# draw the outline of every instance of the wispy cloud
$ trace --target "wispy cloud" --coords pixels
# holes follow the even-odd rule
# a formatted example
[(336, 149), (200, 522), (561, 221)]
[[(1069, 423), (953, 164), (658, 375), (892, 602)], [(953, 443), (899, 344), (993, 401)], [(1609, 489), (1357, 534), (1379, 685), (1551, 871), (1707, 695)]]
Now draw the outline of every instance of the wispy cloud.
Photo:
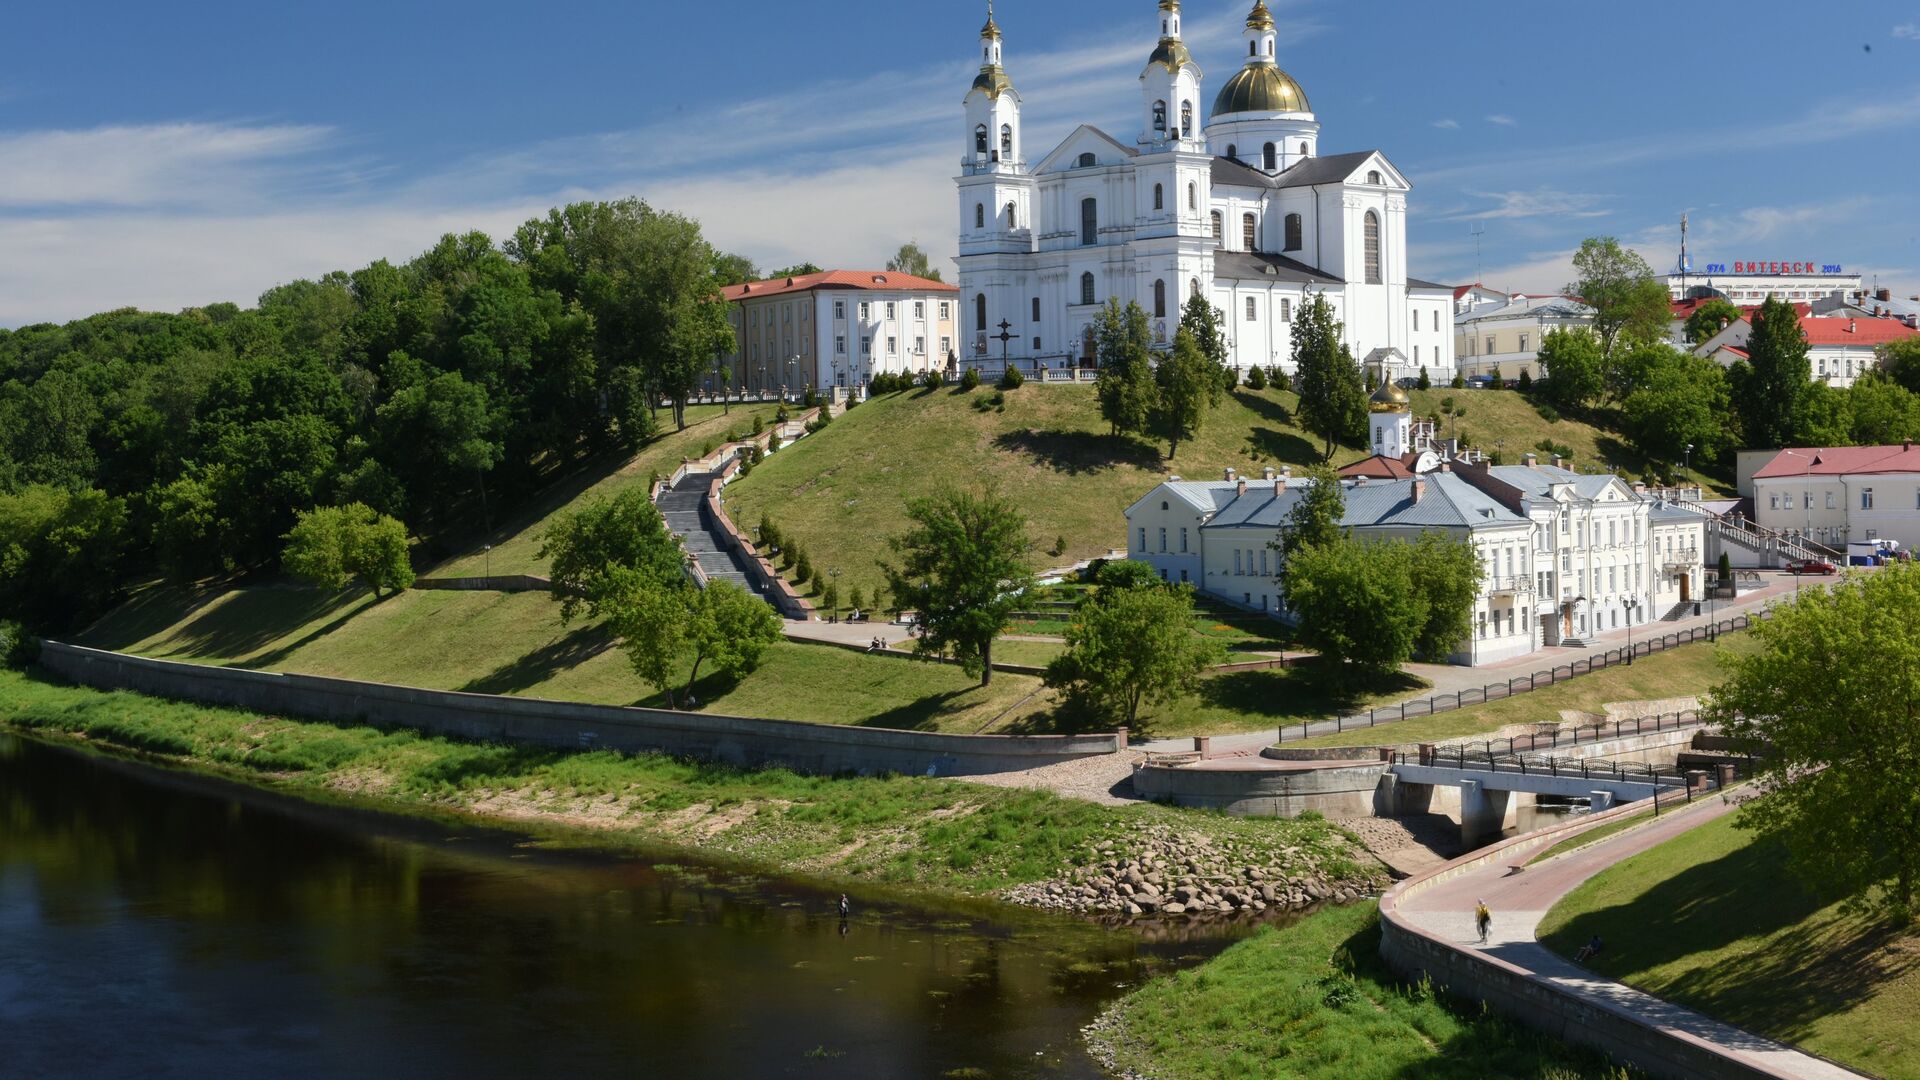
[(1517, 126), (1518, 121), (1509, 116), (1500, 114), (1486, 116), (1486, 122), (1499, 126), (1503, 126), (1510, 127)]
[(1894, 27), (1892, 32), (1894, 37), (1898, 39), (1920, 41), (1920, 23), (1907, 23)]
[(0, 209), (68, 208), (90, 206), (135, 207), (230, 205), (234, 200), (258, 196), (292, 180), (310, 184), (322, 173), (335, 180), (347, 174), (336, 164), (301, 161), (332, 144), (332, 130), (315, 126), (249, 126), (225, 124), (181, 123), (164, 125), (103, 127), (86, 130), (0, 133)]
[(1494, 206), (1456, 210), (1441, 216), (1440, 220), (1490, 220), (1553, 217), (1567, 219), (1586, 219), (1607, 216), (1611, 211), (1597, 206), (1605, 199), (1601, 195), (1568, 192), (1551, 189), (1537, 189), (1526, 191), (1489, 192), (1485, 191), (1467, 191), (1469, 196), (1493, 201)]
[(1438, 120), (1431, 122), (1433, 127), (1444, 130), (1459, 130), (1461, 126), (1460, 122), (1454, 119), (1448, 118)]

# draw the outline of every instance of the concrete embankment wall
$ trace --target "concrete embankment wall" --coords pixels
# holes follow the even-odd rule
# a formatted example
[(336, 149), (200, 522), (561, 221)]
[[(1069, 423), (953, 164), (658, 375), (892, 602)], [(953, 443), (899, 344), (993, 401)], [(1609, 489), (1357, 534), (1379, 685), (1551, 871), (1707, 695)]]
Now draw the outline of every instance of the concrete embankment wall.
[(1294, 818), (1310, 810), (1338, 819), (1372, 816), (1376, 790), (1388, 766), (1380, 762), (1287, 772), (1253, 769), (1206, 769), (1153, 765), (1137, 769), (1133, 781), (1134, 792), (1145, 798), (1192, 808), (1216, 810), (1237, 816)]
[(1381, 899), (1382, 956), (1395, 971), (1407, 979), (1429, 978), (1455, 995), (1478, 1001), (1562, 1042), (1591, 1047), (1656, 1076), (1708, 1080), (1747, 1080), (1785, 1076), (1751, 1063), (1727, 1057), (1706, 1041), (1674, 1029), (1650, 1026), (1631, 1013), (1601, 1001), (1585, 999), (1541, 977), (1501, 961), (1491, 953), (1452, 943), (1415, 926), (1399, 912), (1401, 903), (1433, 886), (1489, 865), (1516, 865), (1563, 839), (1644, 809), (1628, 805), (1563, 827), (1505, 841), (1402, 882)]
[(1125, 734), (1066, 736), (969, 736), (850, 727), (446, 692), (311, 676), (192, 665), (45, 642), (40, 661), (45, 668), (82, 686), (121, 690), (294, 717), (405, 728), (462, 739), (574, 749), (610, 749), (625, 752), (658, 752), (744, 767), (781, 767), (812, 774), (980, 775), (1021, 770), (1115, 752), (1125, 747)]

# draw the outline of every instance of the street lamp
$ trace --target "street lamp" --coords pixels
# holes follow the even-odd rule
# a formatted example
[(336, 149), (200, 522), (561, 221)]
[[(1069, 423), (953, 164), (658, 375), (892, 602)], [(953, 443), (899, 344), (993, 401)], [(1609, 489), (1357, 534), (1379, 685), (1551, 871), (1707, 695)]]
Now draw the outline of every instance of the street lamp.
[(485, 575), (489, 580), (492, 578), (490, 556), (492, 548), (491, 545), (483, 545), (484, 571)]
[(799, 363), (799, 359), (797, 355), (791, 357), (787, 362), (787, 367), (789, 372), (789, 376), (787, 382), (783, 388), (783, 398), (785, 397), (786, 389), (794, 385), (797, 380), (797, 371)]
[(1681, 481), (1684, 486), (1686, 480), (1686, 475), (1690, 470), (1690, 455), (1695, 448), (1694, 444), (1687, 444), (1683, 458), (1683, 467)]
[(1636, 598), (1627, 598), (1622, 600), (1622, 605), (1626, 615), (1628, 632), (1628, 655), (1626, 663), (1630, 667), (1634, 662), (1633, 631), (1634, 615), (1641, 606), (1640, 600)]

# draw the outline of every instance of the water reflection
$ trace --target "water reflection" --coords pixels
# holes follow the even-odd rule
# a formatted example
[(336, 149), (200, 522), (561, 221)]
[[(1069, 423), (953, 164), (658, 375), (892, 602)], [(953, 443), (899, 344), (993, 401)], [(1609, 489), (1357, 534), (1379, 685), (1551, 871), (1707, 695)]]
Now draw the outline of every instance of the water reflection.
[(1212, 951), (1220, 942), (1146, 945), (1137, 937), (1051, 921), (1011, 927), (854, 896), (844, 929), (832, 893), (642, 862), (537, 852), (503, 837), (295, 806), (0, 735), (0, 1075), (538, 1076), (574, 1072), (668, 1077), (929, 1076), (972, 1067), (995, 1077), (1099, 1075), (1081, 1053), (1077, 1029), (1168, 952)]

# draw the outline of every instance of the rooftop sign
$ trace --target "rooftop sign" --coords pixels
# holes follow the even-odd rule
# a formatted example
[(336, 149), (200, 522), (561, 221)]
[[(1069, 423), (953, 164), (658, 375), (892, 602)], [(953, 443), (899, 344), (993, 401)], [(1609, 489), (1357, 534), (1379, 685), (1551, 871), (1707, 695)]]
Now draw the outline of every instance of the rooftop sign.
[(1730, 270), (1728, 264), (1709, 264), (1706, 268), (1706, 274), (1766, 276), (1843, 275), (1845, 271), (1842, 265), (1806, 262), (1771, 261), (1766, 262), (1733, 262)]

